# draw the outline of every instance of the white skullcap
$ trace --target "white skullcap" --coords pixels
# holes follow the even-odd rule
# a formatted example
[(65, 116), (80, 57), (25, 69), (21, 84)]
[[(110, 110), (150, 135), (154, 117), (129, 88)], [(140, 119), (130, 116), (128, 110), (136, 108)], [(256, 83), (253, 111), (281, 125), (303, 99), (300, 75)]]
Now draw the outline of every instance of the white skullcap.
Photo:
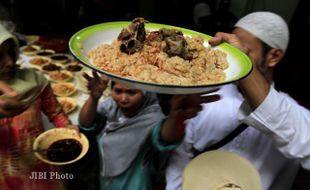
[(277, 48), (281, 49), (285, 52), (287, 48), (289, 40), (289, 30), (287, 25), (285, 21), (278, 15), (274, 13), (270, 12), (255, 12), (250, 14), (249, 14), (240, 19), (235, 25), (235, 27), (238, 27), (243, 29), (249, 32), (268, 45), (273, 48)]

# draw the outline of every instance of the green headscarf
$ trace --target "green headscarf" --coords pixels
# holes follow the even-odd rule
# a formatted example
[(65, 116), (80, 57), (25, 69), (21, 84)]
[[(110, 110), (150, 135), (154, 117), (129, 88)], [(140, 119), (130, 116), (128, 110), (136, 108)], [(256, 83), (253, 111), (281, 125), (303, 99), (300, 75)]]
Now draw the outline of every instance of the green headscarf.
[[(2, 81), (7, 84), (14, 90), (18, 92), (18, 96), (14, 97), (11, 97), (5, 94), (1, 95), (0, 98), (6, 99), (7, 98), (13, 98), (23, 102), (31, 102), (37, 98), (45, 88), (47, 86), (48, 82), (46, 78), (43, 75), (36, 73), (36, 71), (32, 69), (20, 69), (16, 68), (16, 73), (14, 77), (8, 81)], [(18, 41), (15, 36), (14, 36), (5, 29), (5, 27), (0, 24), (0, 45), (1, 45), (6, 41), (10, 39), (14, 39), (13, 40), (17, 49), (16, 48), (17, 53), (18, 51), (19, 46)]]
[[(4, 26), (0, 24), (0, 45), (2, 45), (6, 40), (13, 39), (17, 49), (19, 46), (18, 40), (17, 40), (15, 36), (14, 36), (9, 32), (8, 32)], [(18, 52), (18, 49), (17, 50)]]

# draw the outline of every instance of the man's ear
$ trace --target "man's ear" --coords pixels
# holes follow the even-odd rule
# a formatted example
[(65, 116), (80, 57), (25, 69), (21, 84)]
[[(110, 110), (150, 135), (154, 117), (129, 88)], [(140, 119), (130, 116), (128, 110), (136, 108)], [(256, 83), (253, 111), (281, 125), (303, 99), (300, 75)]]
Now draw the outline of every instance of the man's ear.
[(272, 48), (267, 54), (267, 59), (268, 67), (273, 67), (283, 58), (284, 54), (283, 50), (276, 48)]

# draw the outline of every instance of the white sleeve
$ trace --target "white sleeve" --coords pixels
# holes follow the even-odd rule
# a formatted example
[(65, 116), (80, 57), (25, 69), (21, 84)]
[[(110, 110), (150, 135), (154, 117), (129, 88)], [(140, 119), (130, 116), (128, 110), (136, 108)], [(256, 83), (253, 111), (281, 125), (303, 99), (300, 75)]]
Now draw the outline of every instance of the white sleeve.
[(182, 142), (179, 146), (173, 153), (170, 158), (168, 166), (166, 170), (166, 190), (181, 190), (182, 188), (182, 179), (183, 171), (185, 167), (193, 157), (192, 150), (193, 135), (193, 131), (192, 127), (188, 126), (186, 128), (186, 134)]
[(277, 92), (273, 87), (268, 94), (268, 95), (260, 106), (256, 110), (252, 111), (246, 102), (243, 102), (239, 111), (239, 119), (250, 126), (254, 127), (261, 131), (271, 138), (277, 147), (287, 158), (298, 158), (305, 169), (310, 169), (310, 111), (301, 106), (286, 94)]

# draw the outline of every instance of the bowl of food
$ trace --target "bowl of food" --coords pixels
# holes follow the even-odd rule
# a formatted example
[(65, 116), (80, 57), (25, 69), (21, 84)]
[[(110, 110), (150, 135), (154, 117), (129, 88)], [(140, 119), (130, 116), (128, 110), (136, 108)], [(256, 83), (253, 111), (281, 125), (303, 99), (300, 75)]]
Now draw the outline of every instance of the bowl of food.
[(77, 107), (77, 103), (76, 99), (68, 97), (57, 97), (57, 99), (65, 113), (68, 114), (69, 114), (74, 111)]
[(77, 161), (81, 159), (87, 152), (89, 148), (89, 144), (88, 140), (85, 135), (81, 133), (79, 135), (75, 130), (68, 128), (55, 128), (46, 131), (39, 135), (35, 140), (33, 144), (33, 151), (36, 157), (42, 161), (49, 164), (54, 165), (64, 165), (72, 163)]
[(21, 47), (20, 48), (20, 52), (26, 55), (30, 56), (37, 55), (35, 54), (41, 50), (41, 47), (37, 45), (26, 45)]
[(67, 66), (66, 65), (65, 70), (67, 70), (71, 72), (80, 72), (83, 68), (81, 65), (77, 64), (71, 64)]
[(94, 25), (83, 29), (74, 34), (69, 41), (69, 49), (74, 57), (86, 66), (107, 76), (112, 80), (123, 83), (132, 87), (159, 93), (176, 94), (184, 94), (201, 93), (213, 91), (223, 85), (235, 82), (247, 76), (252, 71), (252, 63), (248, 56), (236, 48), (229, 44), (225, 43), (215, 47), (211, 47), (208, 42), (212, 37), (205, 34), (179, 27), (155, 23), (146, 23), (142, 18), (138, 18), (131, 22), (111, 22)]
[(42, 56), (36, 56), (32, 58), (29, 60), (29, 63), (33, 66), (42, 67), (44, 65), (48, 64), (52, 62), (50, 58)]
[(68, 55), (67, 54), (57, 53), (55, 54), (50, 56), (53, 62), (55, 63), (59, 63), (63, 64), (68, 63), (70, 59)]
[(59, 82), (61, 83), (56, 83), (51, 85), (52, 87), (52, 89), (55, 95), (62, 97), (65, 97), (73, 95), (76, 91), (75, 85), (73, 83), (67, 82)]
[(56, 64), (50, 63), (48, 64), (47, 64), (43, 66), (41, 67), (43, 68), (41, 68), (43, 72), (47, 72), (48, 74), (48, 72), (59, 71), (63, 68), (62, 67)]
[(49, 77), (52, 81), (57, 82), (65, 82), (69, 81), (73, 79), (73, 73), (69, 71), (53, 71), (49, 73)]
[(55, 55), (55, 51), (51, 49), (44, 49), (39, 51), (35, 54), (38, 56), (44, 56), (49, 57), (53, 55), (54, 53)]

